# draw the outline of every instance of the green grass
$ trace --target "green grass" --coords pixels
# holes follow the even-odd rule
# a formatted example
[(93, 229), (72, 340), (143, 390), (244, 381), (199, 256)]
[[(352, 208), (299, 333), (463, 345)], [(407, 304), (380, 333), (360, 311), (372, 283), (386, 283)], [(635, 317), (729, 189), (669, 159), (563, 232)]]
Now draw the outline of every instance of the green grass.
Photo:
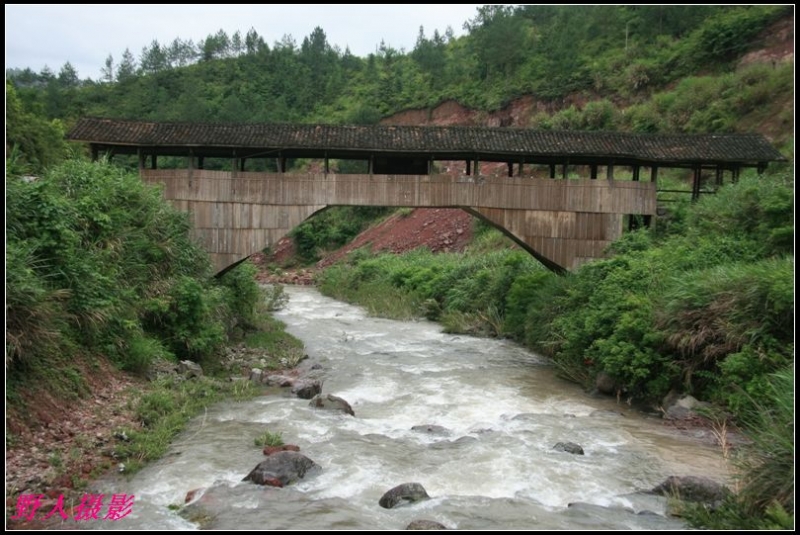
[(201, 413), (208, 407), (225, 399), (244, 400), (253, 397), (257, 392), (255, 387), (248, 381), (227, 381), (204, 377), (185, 380), (176, 376), (167, 376), (152, 382), (145, 393), (132, 402), (136, 416), (142, 427), (138, 429), (120, 429), (129, 439), (119, 442), (115, 448), (115, 456), (124, 466), (124, 473), (135, 473), (147, 463), (161, 457), (175, 438), (192, 418)]
[(275, 432), (265, 431), (254, 439), (255, 446), (260, 447), (276, 447), (283, 446), (284, 444), (281, 432)]

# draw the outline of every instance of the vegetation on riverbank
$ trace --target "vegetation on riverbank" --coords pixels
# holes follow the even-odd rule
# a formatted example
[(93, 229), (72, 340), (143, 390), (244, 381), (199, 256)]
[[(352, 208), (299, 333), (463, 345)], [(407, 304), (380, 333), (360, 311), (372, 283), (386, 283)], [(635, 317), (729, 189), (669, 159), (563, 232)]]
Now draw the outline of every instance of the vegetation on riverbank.
[[(282, 330), (284, 326), (268, 313), (282, 302), (280, 288), (267, 291), (255, 283), (255, 267), (245, 263), (215, 279), (207, 254), (190, 239), (188, 219), (165, 202), (157, 189), (144, 184), (136, 175), (104, 162), (94, 163), (73, 159), (54, 166), (32, 178), (30, 164), (13, 154), (6, 164), (6, 360), (7, 442), (9, 469), (7, 491), (12, 498), (21, 493), (61, 493), (84, 490), (88, 479), (113, 466), (126, 473), (136, 472), (144, 463), (159, 458), (187, 422), (207, 407), (223, 399), (244, 399), (258, 391), (245, 376), (234, 382), (229, 377), (242, 375), (241, 366), (224, 356), (235, 343), (259, 357), (270, 370), (295, 366), (303, 356), (302, 343)], [(188, 379), (171, 371), (180, 359), (201, 363), (205, 375)], [(108, 392), (101, 388), (110, 383), (125, 385)], [(99, 392), (101, 396), (87, 405), (85, 399)], [(140, 377), (162, 374), (148, 383)], [(50, 467), (36, 470), (44, 458)]]

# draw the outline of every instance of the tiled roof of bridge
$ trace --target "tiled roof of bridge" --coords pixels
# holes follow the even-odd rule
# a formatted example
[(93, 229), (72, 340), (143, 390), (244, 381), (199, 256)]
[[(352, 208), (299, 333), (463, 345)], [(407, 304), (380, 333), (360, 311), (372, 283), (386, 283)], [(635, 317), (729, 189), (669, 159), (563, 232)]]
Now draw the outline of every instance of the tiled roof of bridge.
[(643, 134), (607, 132), (546, 131), (514, 128), (444, 126), (347, 126), (300, 124), (245, 124), (175, 123), (85, 118), (80, 120), (68, 134), (68, 139), (106, 145), (158, 147), (263, 148), (290, 150), (325, 150), (416, 153), (425, 154), (449, 153), (504, 156), (578, 157), (612, 159), (616, 158), (658, 162), (682, 162), (686, 163), (776, 161), (785, 158), (760, 134)]

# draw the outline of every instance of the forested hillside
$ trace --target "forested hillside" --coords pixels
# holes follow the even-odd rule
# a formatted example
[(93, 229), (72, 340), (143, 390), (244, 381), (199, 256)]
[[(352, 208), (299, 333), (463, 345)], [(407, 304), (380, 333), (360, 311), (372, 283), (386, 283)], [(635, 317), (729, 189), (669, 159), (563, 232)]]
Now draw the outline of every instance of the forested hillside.
[[(100, 80), (82, 79), (69, 62), (57, 72), (45, 69), (37, 73), (27, 69), (6, 72), (26, 109), (50, 120), (72, 121), (85, 115), (175, 121), (372, 123), (406, 108), (429, 108), (449, 99), (476, 110), (496, 111), (522, 95), (533, 95), (539, 105), (513, 125), (565, 129), (628, 129), (638, 131), (730, 131), (743, 128), (739, 119), (756, 108), (776, 102), (792, 102), (792, 65), (775, 56), (752, 66), (740, 65), (743, 54), (766, 46), (773, 35), (764, 31), (781, 18), (793, 17), (793, 6), (582, 6), (484, 6), (465, 24), (466, 36), (455, 38), (451, 32), (427, 34), (421, 26), (414, 50), (397, 50), (382, 42), (368, 58), (357, 57), (329, 42), (322, 27), (299, 40), (287, 35), (280, 42), (266, 43), (254, 28), (228, 36), (223, 30), (196, 43), (177, 38), (170, 43), (153, 42), (139, 53), (110, 51)], [(777, 119), (791, 123), (793, 112), (789, 107)]]

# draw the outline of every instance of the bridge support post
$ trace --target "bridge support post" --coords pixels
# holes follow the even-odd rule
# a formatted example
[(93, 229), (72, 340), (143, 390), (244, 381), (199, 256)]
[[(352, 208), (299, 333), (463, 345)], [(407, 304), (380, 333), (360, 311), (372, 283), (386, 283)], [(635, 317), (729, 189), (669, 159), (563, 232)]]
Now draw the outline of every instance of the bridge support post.
[(701, 172), (702, 173), (700, 166), (694, 168), (693, 178), (692, 197), (692, 201), (696, 201), (700, 195)]

